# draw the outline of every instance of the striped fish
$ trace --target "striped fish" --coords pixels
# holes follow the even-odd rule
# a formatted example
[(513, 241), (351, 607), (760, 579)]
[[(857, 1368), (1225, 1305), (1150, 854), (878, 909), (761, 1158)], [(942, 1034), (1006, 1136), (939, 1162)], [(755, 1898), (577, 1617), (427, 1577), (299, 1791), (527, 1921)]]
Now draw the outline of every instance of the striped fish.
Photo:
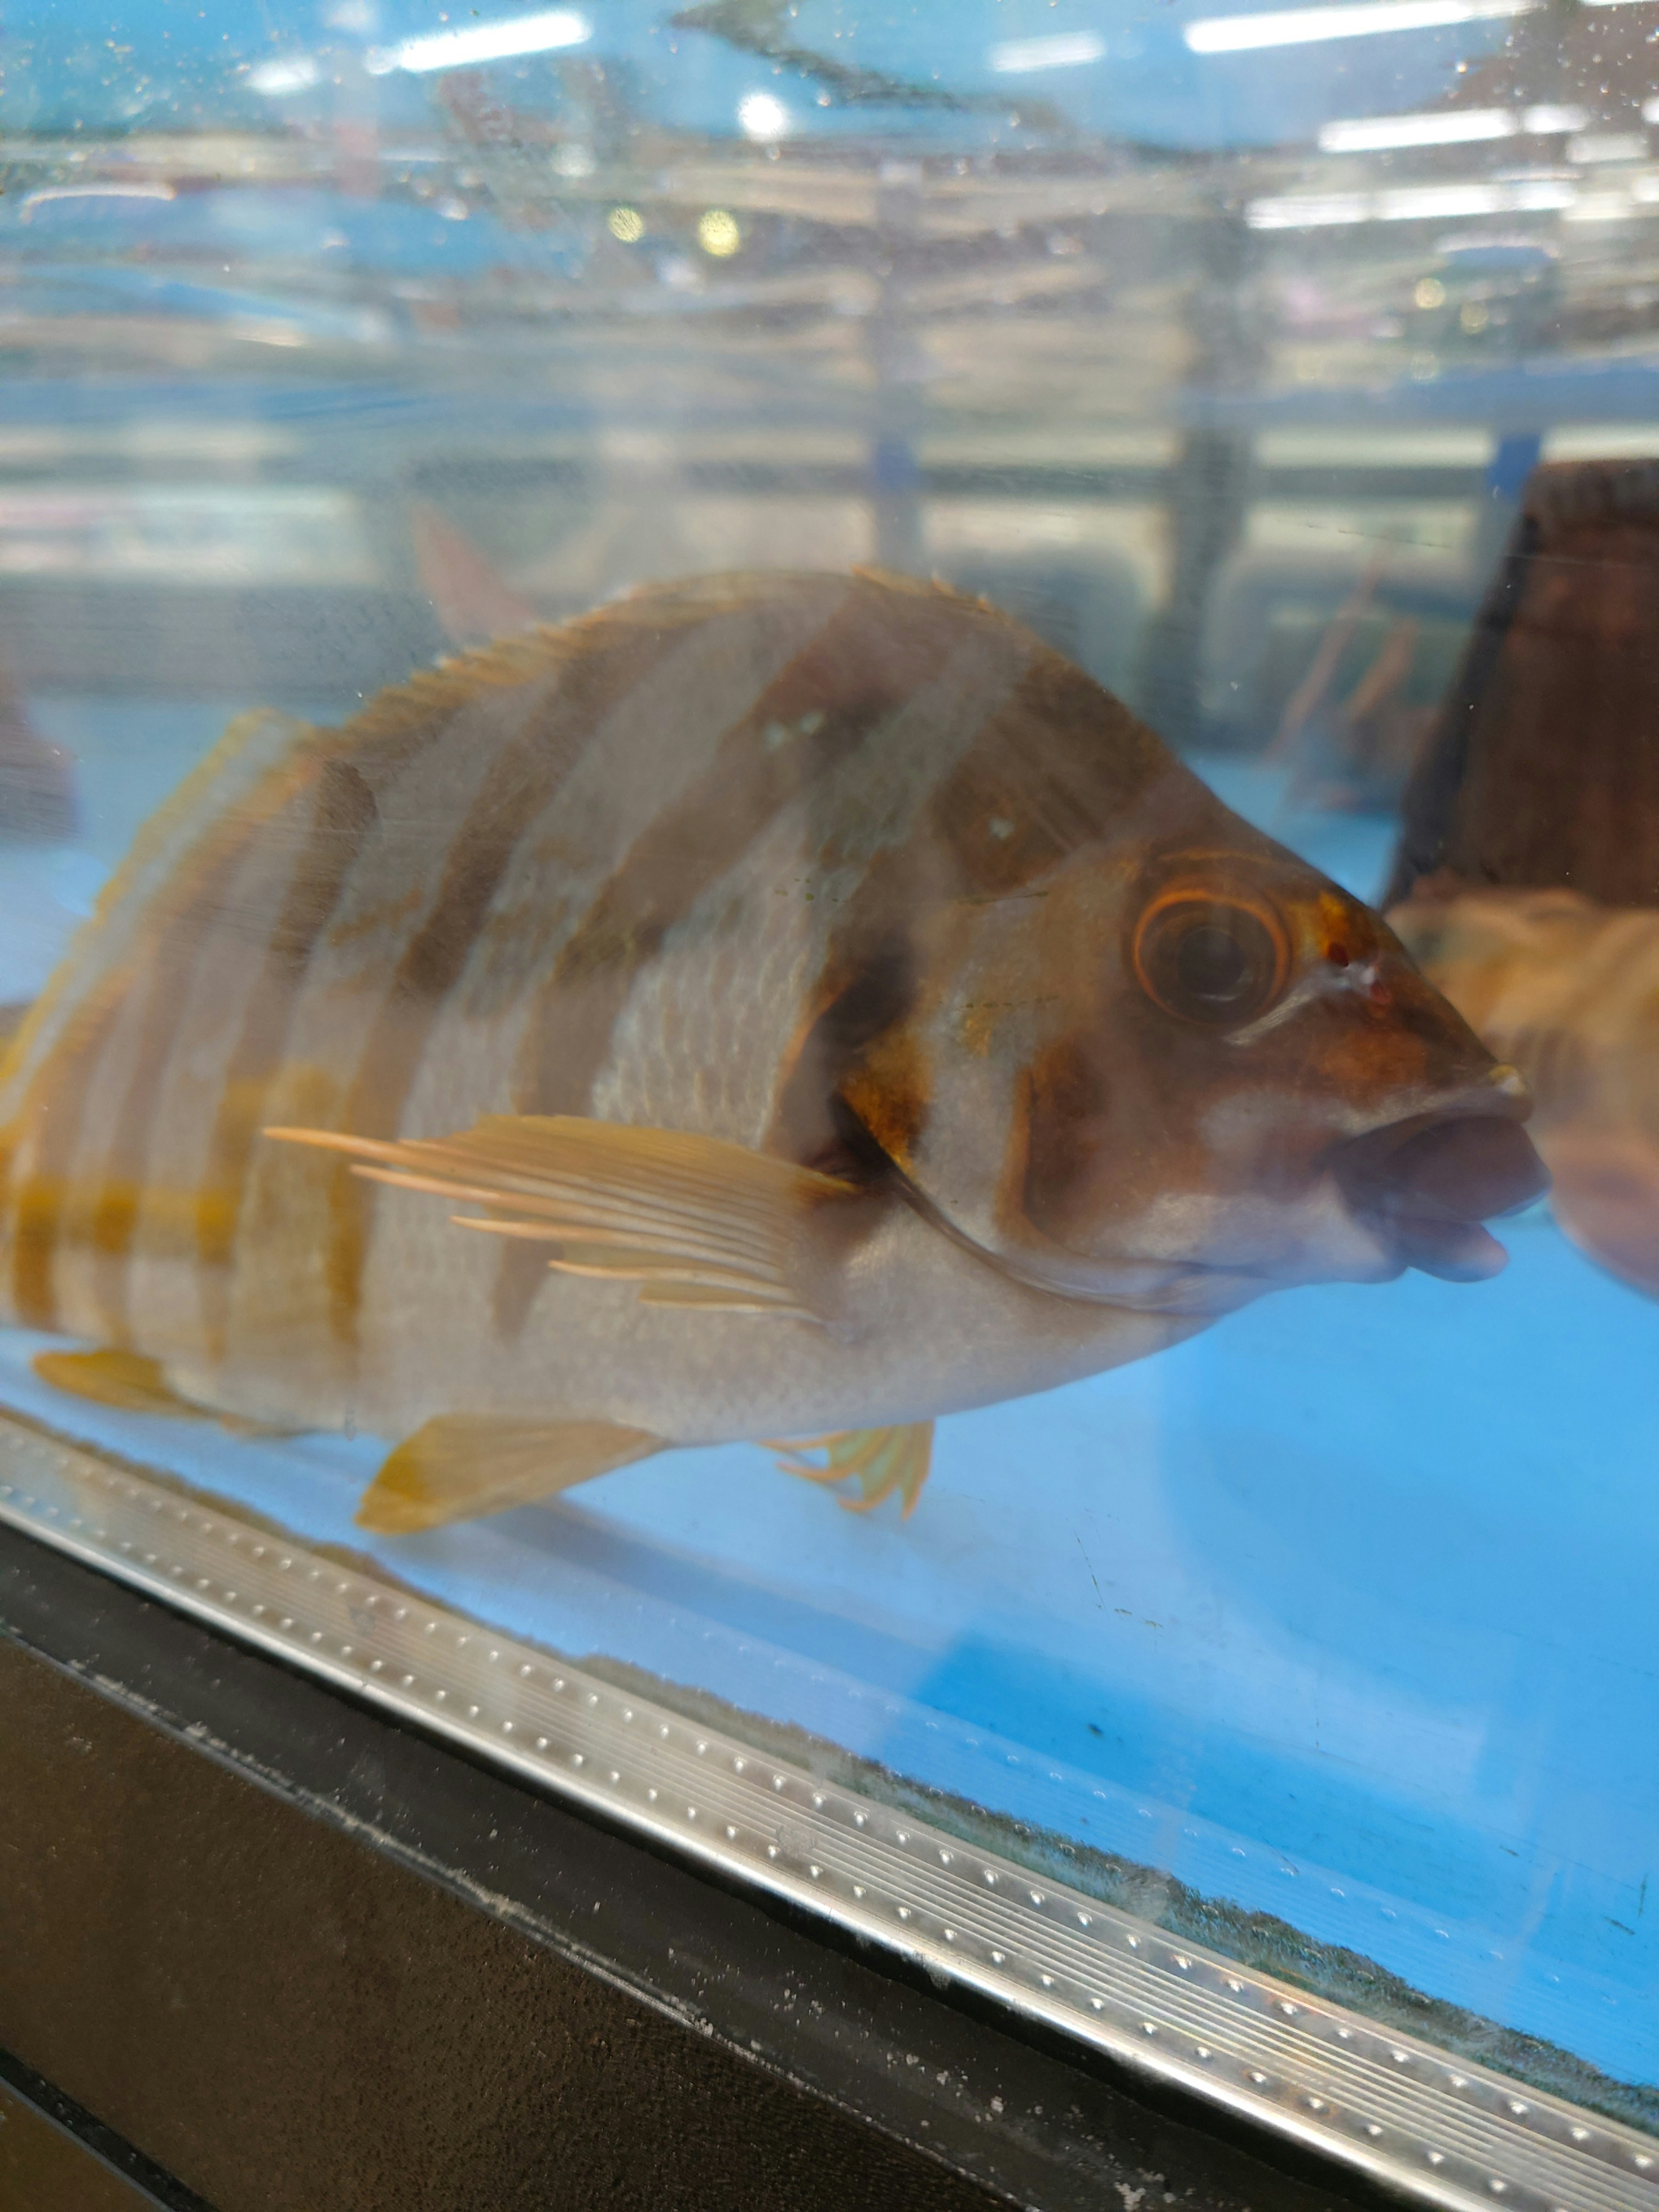
[(367, 1430), (393, 1444), (359, 1518), (397, 1532), (534, 1499), (669, 1445), (782, 1438), (792, 1470), (915, 1504), (936, 1415), (1030, 1392), (1154, 1352), (1278, 1284), (1394, 1276), (1407, 1264), (1478, 1276), (1503, 1262), (1478, 1220), (1537, 1187), (1522, 1091), (1418, 975), (1378, 918), (1229, 812), (1119, 703), (1015, 622), (940, 588), (864, 574), (718, 577), (663, 587), (448, 662), (378, 696), (339, 729), (245, 717), (145, 829), (0, 1069), (0, 1276), (7, 1318), (81, 1341), (37, 1362), (53, 1383), (106, 1401), (274, 1426)]
[(1425, 970), (1485, 1040), (1520, 1067), (1537, 1098), (1535, 1139), (1553, 1177), (1552, 1209), (1565, 1233), (1594, 1259), (1632, 1286), (1659, 1297), (1659, 910), (1603, 906), (1568, 889), (1455, 890), (1436, 897), (1429, 878), (1393, 917), (1400, 933)]

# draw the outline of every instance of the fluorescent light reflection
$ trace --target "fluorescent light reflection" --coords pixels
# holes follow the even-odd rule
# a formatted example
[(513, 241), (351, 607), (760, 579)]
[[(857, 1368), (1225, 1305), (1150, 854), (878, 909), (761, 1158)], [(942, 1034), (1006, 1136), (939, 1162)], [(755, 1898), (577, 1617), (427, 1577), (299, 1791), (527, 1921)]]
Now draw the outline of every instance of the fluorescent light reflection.
[(1648, 145), (1644, 136), (1636, 133), (1588, 134), (1571, 140), (1566, 149), (1568, 160), (1583, 165), (1641, 161), (1647, 157)]
[(1105, 58), (1106, 42), (1097, 33), (1084, 33), (1058, 34), (1001, 42), (990, 47), (988, 57), (991, 69), (999, 73), (1022, 74), (1048, 69), (1077, 66), (1093, 63)]
[(1507, 110), (1484, 109), (1410, 114), (1333, 122), (1321, 128), (1318, 143), (1322, 152), (1352, 153), (1501, 139), (1516, 134), (1520, 120)]
[(1501, 184), (1481, 182), (1408, 187), (1388, 191), (1290, 196), (1252, 202), (1246, 210), (1248, 225), (1254, 229), (1310, 228), (1375, 222), (1456, 219), (1496, 214), (1541, 212), (1571, 209), (1577, 197), (1577, 187), (1565, 179), (1538, 179)]
[(320, 81), (321, 70), (318, 61), (309, 55), (297, 55), (273, 59), (255, 65), (247, 71), (247, 82), (251, 88), (267, 97), (284, 97), (313, 87)]
[(1195, 20), (1184, 27), (1184, 40), (1191, 52), (1204, 54), (1251, 51), (1394, 32), (1439, 28), (1531, 12), (1542, 0), (1353, 0), (1353, 4), (1310, 7)]
[(1432, 111), (1333, 122), (1321, 128), (1318, 143), (1322, 152), (1343, 154), (1498, 140), (1519, 135), (1565, 134), (1583, 130), (1588, 112), (1578, 107), (1536, 106), (1519, 112), (1495, 108)]
[(102, 200), (172, 202), (176, 197), (175, 189), (170, 183), (158, 182), (145, 183), (112, 182), (42, 187), (27, 194), (21, 204), (19, 221), (28, 222), (36, 209), (53, 203)]
[(1522, 129), (1529, 134), (1537, 135), (1577, 132), (1584, 129), (1589, 119), (1589, 111), (1580, 106), (1541, 105), (1527, 108), (1522, 114)]
[(566, 48), (586, 42), (592, 33), (587, 19), (573, 9), (559, 9), (514, 18), (498, 20), (408, 40), (392, 49), (373, 49), (364, 58), (370, 73), (382, 76), (398, 69), (412, 73), (426, 73)]

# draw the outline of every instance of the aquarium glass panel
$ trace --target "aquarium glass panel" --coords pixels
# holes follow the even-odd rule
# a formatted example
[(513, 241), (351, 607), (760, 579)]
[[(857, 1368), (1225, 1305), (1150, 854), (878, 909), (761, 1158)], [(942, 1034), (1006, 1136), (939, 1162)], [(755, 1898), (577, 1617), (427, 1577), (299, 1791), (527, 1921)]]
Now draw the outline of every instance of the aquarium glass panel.
[(421, 0), (55, 1), (9, 26), (0, 111), (0, 1511), (308, 1665), (1035, 2014), (1447, 2202), (1659, 2203), (1659, 0), (975, 0), (860, 10), (835, 0), (602, 0), (441, 10)]

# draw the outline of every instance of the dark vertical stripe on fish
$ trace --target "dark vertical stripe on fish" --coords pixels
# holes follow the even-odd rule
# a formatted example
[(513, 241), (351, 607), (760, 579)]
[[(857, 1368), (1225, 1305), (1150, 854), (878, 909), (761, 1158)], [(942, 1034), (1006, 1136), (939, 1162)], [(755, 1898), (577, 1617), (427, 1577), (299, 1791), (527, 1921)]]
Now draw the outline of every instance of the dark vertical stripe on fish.
[(225, 895), (253, 839), (267, 832), (275, 809), (250, 809), (228, 825), (218, 845), (202, 851), (198, 866), (185, 871), (177, 900), (160, 916), (146, 962), (149, 981), (138, 1051), (114, 1122), (88, 1227), (95, 1258), (94, 1278), (101, 1332), (108, 1343), (123, 1348), (131, 1345), (129, 1260), (146, 1176), (155, 1113), (190, 1003), (192, 978), (210, 931), (226, 927)]
[[(504, 744), (447, 852), (442, 878), (427, 919), (410, 943), (374, 1020), (343, 1114), (341, 1126), (359, 1135), (394, 1136), (434, 1024), (486, 923), (492, 901), (521, 841), (567, 778), (607, 712), (675, 642), (674, 632), (633, 628), (565, 668), (560, 689), (545, 704), (539, 724)], [(376, 1192), (340, 1162), (331, 1182), (331, 1238), (328, 1269), (331, 1324), (337, 1342), (352, 1351)]]
[[(860, 580), (823, 627), (722, 738), (708, 766), (635, 842), (566, 947), (531, 1017), (515, 1080), (515, 1109), (525, 1114), (585, 1113), (633, 982), (699, 896), (732, 868), (790, 800), (813, 786), (944, 666), (957, 636), (952, 624), (926, 620), (931, 600), (919, 593), (917, 622), (902, 629), (892, 625), (884, 595)], [(508, 1248), (499, 1261), (494, 1317), (499, 1336), (510, 1342), (520, 1332), (546, 1269), (544, 1257), (529, 1247)]]
[(1016, 890), (1078, 848), (1120, 828), (1138, 798), (1174, 764), (1158, 738), (1118, 701), (1054, 651), (1038, 651), (999, 713), (988, 720), (951, 774), (942, 781), (930, 810), (933, 831), (953, 858), (965, 892), (994, 896)]
[(879, 1096), (886, 1125), (876, 1134), (891, 1157), (902, 1159), (919, 1135), (927, 1107), (921, 1062), (903, 1030), (912, 1010), (904, 979), (919, 906), (956, 897), (994, 897), (1014, 893), (1088, 840), (1108, 834), (1154, 778), (1172, 765), (1159, 740), (1082, 672), (1048, 648), (1038, 647), (1005, 702), (986, 720), (955, 764), (942, 775), (907, 842), (880, 853), (837, 916), (781, 1093), (772, 1138), (798, 1158), (826, 1141), (829, 1097)]
[(226, 1273), (234, 1251), (253, 1146), (270, 1080), (281, 1065), (293, 1007), (318, 938), (337, 903), (345, 879), (376, 823), (378, 811), (373, 793), (353, 765), (338, 757), (325, 759), (319, 770), (309, 830), (245, 1006), (239, 1034), (228, 1062), (197, 1201), (196, 1243), (203, 1267), (202, 1298), (211, 1357), (222, 1357), (230, 1288)]

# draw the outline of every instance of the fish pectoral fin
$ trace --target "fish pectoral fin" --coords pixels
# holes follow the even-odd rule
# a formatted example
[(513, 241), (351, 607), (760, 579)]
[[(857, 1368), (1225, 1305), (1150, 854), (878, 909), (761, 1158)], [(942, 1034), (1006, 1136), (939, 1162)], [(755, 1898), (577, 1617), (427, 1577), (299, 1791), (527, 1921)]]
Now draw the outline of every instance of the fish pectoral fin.
[(535, 1502), (668, 1448), (661, 1439), (646, 1431), (599, 1421), (537, 1423), (501, 1417), (460, 1414), (434, 1417), (393, 1449), (362, 1499), (356, 1516), (358, 1525), (383, 1534), (406, 1534)]
[(550, 1267), (574, 1274), (635, 1280), (646, 1301), (818, 1318), (800, 1281), (800, 1231), (817, 1206), (858, 1194), (855, 1185), (730, 1143), (678, 1131), (635, 1127), (580, 1117), (490, 1115), (467, 1130), (438, 1139), (377, 1140), (318, 1129), (268, 1128), (265, 1136), (346, 1154), (357, 1175), (396, 1188), (481, 1205), (484, 1215), (454, 1217), (465, 1228), (548, 1244)]
[[(896, 1490), (902, 1501), (902, 1518), (910, 1517), (930, 1471), (934, 1425), (930, 1421), (843, 1431), (769, 1447), (789, 1456), (778, 1457), (780, 1470), (821, 1484), (831, 1484), (853, 1476), (860, 1485), (860, 1497), (840, 1500), (846, 1510), (867, 1513)], [(824, 1455), (822, 1463), (802, 1459), (798, 1454), (820, 1451)]]

